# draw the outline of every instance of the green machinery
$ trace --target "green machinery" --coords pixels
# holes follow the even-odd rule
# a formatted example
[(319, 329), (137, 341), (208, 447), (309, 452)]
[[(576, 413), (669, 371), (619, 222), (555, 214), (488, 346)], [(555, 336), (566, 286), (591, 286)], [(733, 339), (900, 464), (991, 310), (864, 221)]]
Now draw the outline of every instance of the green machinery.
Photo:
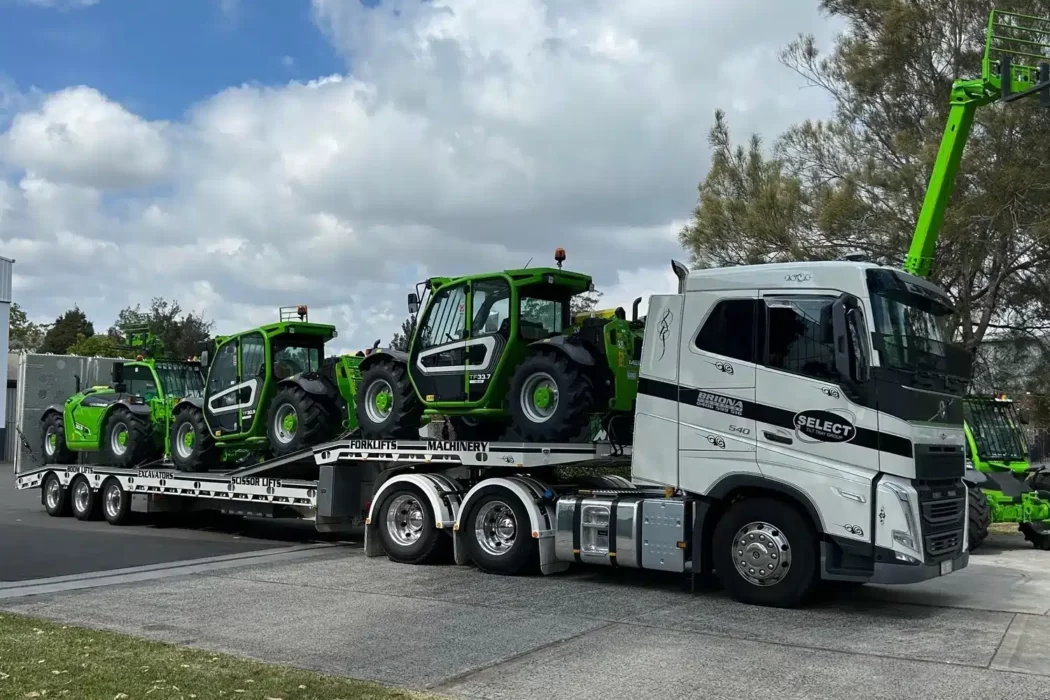
[(286, 456), (357, 428), (353, 400), (362, 354), (324, 358), (325, 343), (338, 335), (334, 326), (308, 322), (306, 306), (280, 308), (280, 321), (233, 335), (216, 337), (201, 354), (201, 362), (208, 372), (202, 393), (181, 398), (173, 408), (170, 457), (178, 470), (187, 471), (207, 470), (224, 463), (253, 456)]
[(562, 269), (566, 251), (560, 248), (554, 253), (557, 267), (513, 270), (454, 278), (433, 277), (420, 284), (424, 290), (409, 294), (409, 313), (418, 314), (422, 297), (430, 294), (406, 352), (386, 348), (362, 360), (356, 402), (357, 420), (364, 435), (376, 437), (418, 437), (420, 427), (435, 416), (445, 416), (457, 438), (465, 440), (496, 440), (510, 433), (523, 440), (550, 442), (589, 440), (595, 418), (614, 442), (630, 442), (643, 321), (627, 319), (623, 310), (582, 314), (573, 319), (569, 308), (573, 297), (594, 289), (590, 276)]
[(115, 466), (130, 467), (162, 456), (167, 452), (169, 431), (174, 405), (185, 397), (202, 394), (203, 384), (199, 362), (162, 359), (165, 354), (163, 345), (143, 323), (123, 328), (127, 347), (142, 351), (136, 360), (113, 364), (113, 385), (92, 386), (82, 391), (77, 377), (77, 391), (62, 406), (52, 405), (42, 413), (42, 452), (45, 463), (76, 463), (78, 453), (100, 453), (102, 460)]
[[(989, 522), (1016, 523), (1025, 538), (1041, 549), (1050, 550), (1050, 537), (1047, 526), (1050, 521), (1050, 493), (1040, 487), (1045, 485), (1034, 481), (1038, 475), (1032, 468), (1029, 461), (1028, 440), (1023, 427), (1029, 422), (1026, 412), (1018, 410), (1012, 400), (1002, 393), (987, 397), (969, 396), (965, 402), (965, 431), (970, 462), (976, 472), (970, 479), (982, 491), (983, 501), (978, 503), (978, 509), (988, 513)], [(980, 545), (987, 535), (987, 524), (971, 521), (971, 549)]]
[[(956, 81), (952, 86), (949, 115), (904, 269), (912, 274), (925, 277), (931, 273), (936, 243), (977, 108), (1001, 102), (1007, 103), (1038, 95), (1041, 106), (1050, 108), (1050, 20), (1006, 11), (994, 10), (989, 14), (981, 78)], [(1013, 498), (981, 477), (996, 471), (991, 460), (973, 459), (967, 478), (971, 512), (970, 535), (973, 545), (979, 545), (986, 536), (989, 518), (1011, 518), (1006, 522), (1019, 522), (1019, 528), (1029, 540), (1044, 549), (1050, 549), (1050, 535), (1029, 519), (1042, 510), (1034, 506), (1039, 497), (1033, 494), (1023, 499), (1024, 507), (1014, 507)], [(967, 435), (973, 436), (973, 427), (966, 423)], [(969, 407), (979, 406), (979, 402), (971, 401)], [(1015, 521), (1014, 516), (1029, 518)], [(1012, 507), (1004, 507), (1009, 499)]]

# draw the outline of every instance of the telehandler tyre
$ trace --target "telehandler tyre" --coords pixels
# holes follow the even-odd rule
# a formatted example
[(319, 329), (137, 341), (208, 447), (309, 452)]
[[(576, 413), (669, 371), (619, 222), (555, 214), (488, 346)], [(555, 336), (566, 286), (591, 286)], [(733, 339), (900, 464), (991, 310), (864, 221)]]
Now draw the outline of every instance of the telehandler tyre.
[(590, 381), (581, 368), (560, 353), (540, 352), (526, 359), (517, 369), (512, 378), (508, 409), (512, 418), (512, 429), (526, 441), (549, 442), (567, 442), (573, 440), (588, 427), (590, 413), (594, 410), (593, 389)]
[(407, 369), (403, 364), (384, 359), (368, 367), (363, 373), (357, 387), (355, 409), (360, 428), (365, 437), (418, 439), (423, 407), (408, 377)]
[(298, 385), (288, 385), (281, 387), (271, 403), (267, 413), (267, 436), (274, 455), (278, 457), (293, 453), (320, 443), (335, 436), (339, 426), (339, 422), (316, 396), (309, 394)]
[(979, 486), (967, 483), (968, 499), (968, 543), (969, 551), (973, 551), (982, 545), (988, 536), (991, 517), (989, 504), (986, 496)]
[(149, 458), (152, 445), (149, 425), (126, 408), (117, 406), (105, 419), (102, 431), (101, 450), (106, 460), (111, 465), (124, 468), (133, 468)]
[(64, 430), (64, 417), (57, 413), (51, 413), (43, 423), (42, 438), (42, 453), (44, 460), (44, 464), (68, 464), (77, 462), (76, 454), (67, 448)]
[(171, 458), (177, 470), (185, 472), (207, 471), (214, 467), (218, 460), (218, 450), (210, 430), (200, 409), (193, 407), (188, 407), (178, 411), (173, 420), (170, 434)]

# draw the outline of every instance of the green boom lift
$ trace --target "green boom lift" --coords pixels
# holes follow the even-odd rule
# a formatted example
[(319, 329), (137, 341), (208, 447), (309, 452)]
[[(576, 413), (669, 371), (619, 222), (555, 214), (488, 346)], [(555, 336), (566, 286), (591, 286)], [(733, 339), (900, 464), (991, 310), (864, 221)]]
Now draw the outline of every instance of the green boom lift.
[[(1050, 107), (1050, 20), (1007, 11), (993, 10), (989, 16), (981, 79), (956, 81), (952, 88), (949, 116), (904, 269), (908, 272), (923, 277), (930, 275), (938, 235), (977, 108), (1000, 102), (1008, 103), (1037, 95), (1043, 107)], [(975, 398), (964, 405), (964, 411), (969, 414), (964, 425), (971, 449), (971, 469), (967, 470), (971, 513), (970, 532), (971, 548), (979, 545), (987, 535), (988, 516), (999, 522), (1016, 522), (1027, 539), (1042, 549), (1050, 549), (1050, 534), (1040, 521), (1046, 519), (1046, 500), (1025, 483), (1019, 454), (1010, 454), (1008, 463), (981, 457), (981, 438), (974, 442), (974, 434), (984, 436), (985, 420), (1003, 411)], [(1000, 415), (994, 421), (1002, 429), (1017, 430), (1018, 425)], [(1027, 452), (1025, 448), (1023, 464), (1027, 465)], [(1019, 440), (1015, 431), (1012, 441)]]
[(151, 333), (142, 319), (134, 319), (122, 327), (126, 346), (141, 352), (135, 361), (113, 363), (112, 385), (93, 386), (81, 392), (79, 375), (76, 392), (62, 406), (52, 405), (42, 413), (42, 452), (45, 463), (76, 463), (78, 453), (99, 453), (103, 461), (115, 466), (130, 467), (162, 457), (169, 449), (167, 443), (174, 405), (185, 397), (201, 394), (204, 386), (199, 362), (167, 359), (163, 343)]

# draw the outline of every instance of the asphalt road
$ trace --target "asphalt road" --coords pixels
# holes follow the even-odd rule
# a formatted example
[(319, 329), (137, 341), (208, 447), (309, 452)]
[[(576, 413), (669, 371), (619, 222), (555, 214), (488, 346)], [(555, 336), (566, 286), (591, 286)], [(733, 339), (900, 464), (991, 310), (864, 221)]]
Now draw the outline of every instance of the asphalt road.
[(295, 523), (227, 518), (197, 514), (191, 517), (139, 514), (131, 525), (114, 527), (104, 521), (83, 522), (71, 517), (55, 518), (48, 516), (41, 503), (39, 490), (17, 491), (10, 463), (0, 463), (0, 582), (26, 581), (55, 577), (283, 548), (293, 544), (323, 540), (310, 523)]

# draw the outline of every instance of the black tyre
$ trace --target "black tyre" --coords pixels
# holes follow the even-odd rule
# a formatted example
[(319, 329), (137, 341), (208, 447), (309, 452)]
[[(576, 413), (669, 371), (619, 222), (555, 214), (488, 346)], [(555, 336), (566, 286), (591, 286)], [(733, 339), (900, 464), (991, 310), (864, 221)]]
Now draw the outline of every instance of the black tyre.
[(171, 458), (177, 470), (185, 472), (207, 471), (215, 467), (218, 462), (219, 451), (201, 410), (195, 407), (187, 407), (177, 412), (172, 423), (170, 436)]
[(114, 466), (131, 469), (149, 458), (152, 446), (150, 425), (126, 408), (118, 407), (109, 412), (104, 422), (100, 447), (105, 461)]
[(64, 420), (61, 414), (52, 412), (42, 421), (42, 452), (44, 464), (67, 464), (76, 462), (76, 454), (67, 448), (64, 429)]
[(404, 485), (396, 488), (385, 497), (377, 513), (377, 529), (381, 544), (389, 559), (398, 563), (421, 564), (435, 561), (447, 551), (450, 538), (447, 532), (436, 527), (436, 517), (429, 502), (420, 489), (411, 485)]
[(512, 418), (512, 427), (525, 441), (552, 442), (572, 441), (588, 428), (590, 414), (594, 409), (592, 384), (581, 368), (560, 353), (544, 352), (528, 357), (515, 371), (511, 384), (509, 411)]
[(968, 497), (968, 539), (969, 551), (973, 551), (982, 545), (989, 535), (989, 528), (991, 521), (991, 510), (986, 495), (977, 485), (967, 483)]
[(373, 437), (418, 439), (423, 406), (409, 380), (406, 367), (402, 364), (387, 360), (381, 360), (370, 366), (364, 371), (357, 388), (355, 410), (360, 428), (365, 436)]
[(494, 486), (480, 492), (466, 516), (460, 523), (460, 534), (464, 539), (470, 558), (480, 570), (490, 573), (508, 575), (531, 573), (537, 570), (539, 565), (538, 541), (532, 538), (530, 519), (525, 507), (516, 495), (503, 487)]
[(281, 387), (271, 403), (267, 413), (267, 434), (269, 442), (275, 456), (282, 456), (299, 451), (333, 438), (337, 435), (340, 427), (339, 421), (325, 404), (323, 398), (310, 394), (296, 384)]
[(497, 441), (503, 439), (508, 430), (508, 424), (506, 420), (466, 416), (451, 416), (446, 419), (450, 435), (448, 439), (478, 441)]
[(71, 514), (71, 507), (68, 489), (64, 488), (56, 474), (50, 473), (45, 479), (42, 485), (42, 492), (41, 496), (46, 512), (53, 517), (65, 517)]
[(73, 515), (79, 520), (85, 521), (97, 519), (100, 505), (98, 496), (85, 477), (81, 476), (74, 479), (70, 486), (70, 497)]
[(712, 554), (716, 575), (731, 597), (746, 604), (776, 607), (792, 607), (806, 601), (817, 587), (818, 575), (817, 569), (818, 555), (816, 534), (808, 519), (796, 508), (782, 501), (770, 498), (747, 498), (732, 504), (716, 524), (712, 539)]
[(106, 521), (112, 525), (122, 525), (127, 523), (131, 515), (130, 505), (131, 497), (123, 488), (118, 479), (110, 478), (104, 484), (100, 492), (102, 513)]

